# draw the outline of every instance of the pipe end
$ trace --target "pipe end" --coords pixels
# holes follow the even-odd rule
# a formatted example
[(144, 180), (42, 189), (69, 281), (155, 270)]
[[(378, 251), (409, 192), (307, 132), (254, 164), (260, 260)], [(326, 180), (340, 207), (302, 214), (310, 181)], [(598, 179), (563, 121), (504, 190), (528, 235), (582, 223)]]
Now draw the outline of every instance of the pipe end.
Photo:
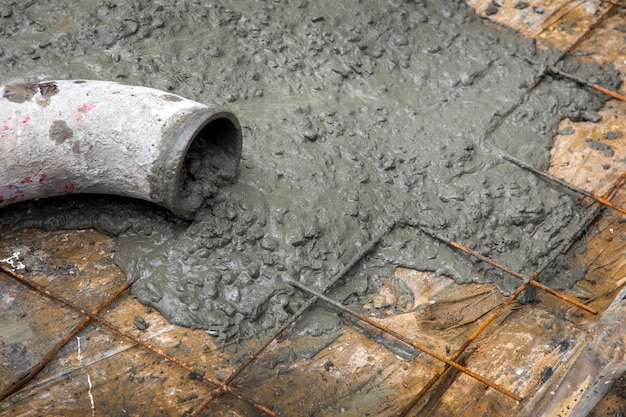
[(237, 178), (242, 149), (242, 136), (240, 124), (234, 114), (226, 111), (221, 111), (213, 114), (200, 126), (185, 150), (183, 158), (177, 170), (177, 198), (169, 208), (180, 217), (191, 219), (205, 200), (214, 196), (221, 187), (234, 183)]

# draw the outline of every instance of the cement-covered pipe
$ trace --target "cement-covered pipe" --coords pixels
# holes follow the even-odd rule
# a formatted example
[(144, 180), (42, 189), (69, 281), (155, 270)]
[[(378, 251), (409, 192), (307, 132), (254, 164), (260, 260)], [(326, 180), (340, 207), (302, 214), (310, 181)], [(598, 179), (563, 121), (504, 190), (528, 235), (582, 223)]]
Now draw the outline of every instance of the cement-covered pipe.
[(227, 111), (213, 108), (172, 94), (144, 87), (128, 86), (113, 82), (74, 80), (16, 84), (0, 87), (0, 207), (14, 202), (71, 193), (99, 193), (128, 196), (150, 201), (167, 208), (180, 217), (191, 218), (205, 196), (210, 196), (217, 187), (233, 180), (236, 175), (241, 153), (242, 142), (240, 125), (235, 115)]

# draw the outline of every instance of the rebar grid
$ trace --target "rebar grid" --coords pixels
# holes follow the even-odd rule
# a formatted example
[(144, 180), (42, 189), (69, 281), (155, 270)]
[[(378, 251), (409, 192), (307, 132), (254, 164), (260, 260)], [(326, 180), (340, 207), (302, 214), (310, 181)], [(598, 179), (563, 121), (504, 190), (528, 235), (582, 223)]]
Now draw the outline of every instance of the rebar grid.
[[(395, 338), (445, 363), (445, 364), (404, 409), (401, 416), (407, 415), (425, 394), (449, 368), (453, 367), (464, 373), (518, 401), (522, 400), (520, 396), (469, 370), (455, 361), (464, 351), (495, 318), (531, 284), (593, 314), (598, 314), (595, 310), (547, 287), (535, 281), (536, 272), (531, 280), (487, 258), (454, 241), (448, 241), (426, 230), (422, 229), (429, 236), (452, 247), (491, 265), (517, 278), (525, 281), (515, 292), (494, 310), (453, 355), (450, 359), (440, 355), (367, 317), (361, 315), (323, 295), (295, 281), (287, 281), (292, 285), (313, 295), (257, 352), (249, 356), (231, 375), (226, 381), (220, 382), (209, 377), (192, 366), (168, 354), (157, 347), (97, 316), (102, 311), (115, 300), (128, 288), (129, 284), (125, 284), (113, 294), (99, 307), (89, 312), (64, 297), (56, 295), (42, 286), (31, 281), (4, 265), (0, 265), (0, 270), (19, 281), (29, 288), (57, 301), (86, 317), (69, 332), (67, 336), (49, 351), (41, 362), (31, 369), (16, 383), (0, 394), (0, 402), (18, 391), (37, 375), (63, 347), (83, 328), (92, 320), (101, 325), (166, 359), (216, 387), (217, 391), (211, 394), (203, 404), (196, 409), (192, 415), (198, 415), (208, 407), (213, 399), (226, 392), (249, 404), (268, 415), (278, 415), (270, 409), (236, 392), (230, 385), (239, 374), (257, 358), (285, 330), (311, 306), (319, 299), (345, 312)], [(383, 237), (395, 226), (391, 224), (385, 228), (325, 285), (323, 292), (327, 291), (378, 244)], [(608, 198), (619, 186), (626, 177), (625, 171), (603, 198)]]
[[(291, 316), (256, 352), (252, 354), (225, 380), (224, 384), (228, 385), (232, 383), (237, 376), (248, 366), (275, 340), (288, 328), (310, 307), (317, 301), (317, 297), (311, 297)], [(395, 227), (395, 224), (390, 222), (382, 229), (368, 245), (362, 248), (353, 257), (333, 278), (324, 285), (323, 293), (325, 292), (344, 276), (365, 256), (375, 247), (377, 246), (381, 239)], [(197, 416), (210, 405), (212, 401), (223, 393), (222, 389), (218, 389), (207, 398), (192, 414), (193, 417)]]
[[(169, 354), (148, 342), (119, 327), (95, 314), (86, 310), (64, 297), (54, 293), (42, 286), (30, 280), (2, 264), (0, 264), (0, 270), (9, 276), (17, 280), (30, 289), (58, 302), (80, 314), (99, 324), (109, 329), (115, 333), (126, 338), (173, 363), (191, 374), (213, 385), (222, 389), (240, 400), (245, 402), (257, 409), (271, 416), (277, 416), (274, 412), (268, 408), (240, 394), (230, 387), (215, 379), (208, 377), (204, 372)], [(66, 338), (64, 340), (66, 344), (71, 338)], [(123, 292), (122, 290), (116, 297)]]
[[(455, 362), (461, 355), (480, 334), (487, 328), (490, 323), (502, 313), (505, 309), (510, 304), (529, 287), (530, 283), (524, 283), (503, 302), (491, 312), (489, 316), (477, 327), (463, 344), (457, 350), (449, 359)], [(403, 409), (399, 415), (399, 417), (403, 417), (409, 414), (415, 406), (423, 397), (437, 382), (445, 373), (450, 367), (450, 365), (446, 363), (424, 386), (415, 396)]]
[[(462, 353), (501, 312), (531, 284), (593, 314), (598, 314), (595, 310), (547, 287), (535, 281), (537, 273), (529, 281), (521, 275), (475, 252), (456, 242), (446, 240), (425, 230), (421, 229), (426, 234), (439, 241), (470, 255), (515, 277), (526, 281), (479, 326), (450, 359), (436, 353), (419, 343), (411, 340), (365, 316), (361, 315), (325, 296), (293, 280), (288, 280), (289, 284), (313, 295), (256, 353), (249, 356), (231, 375), (226, 381), (220, 382), (207, 376), (202, 372), (134, 335), (97, 316), (102, 311), (130, 286), (127, 282), (99, 307), (89, 312), (64, 297), (56, 295), (42, 286), (29, 280), (4, 265), (0, 265), (0, 270), (19, 281), (27, 287), (59, 302), (85, 316), (82, 322), (73, 328), (66, 337), (48, 352), (42, 361), (17, 382), (0, 395), (0, 402), (19, 390), (37, 375), (61, 349), (67, 343), (92, 320), (175, 364), (215, 386), (217, 390), (208, 397), (206, 401), (195, 410), (192, 415), (197, 416), (209, 406), (213, 399), (226, 392), (267, 414), (273, 416), (278, 415), (268, 408), (236, 392), (230, 385), (239, 374), (257, 358), (285, 330), (319, 299), (395, 338), (400, 341), (445, 363), (444, 367), (431, 379), (405, 409), (401, 415), (406, 415), (448, 368), (453, 367), (519, 402), (523, 398), (455, 362)], [(384, 236), (392, 230), (395, 225), (390, 223), (365, 247), (360, 250), (325, 286), (323, 292), (327, 291), (376, 246)], [(606, 194), (607, 198), (618, 187), (626, 176), (625, 171)]]
[(481, 382), (518, 401), (523, 400), (520, 396), (479, 375), (463, 366), (437, 353), (420, 343), (413, 341), (397, 332), (378, 323), (374, 320), (366, 316), (362, 315), (322, 294), (309, 288), (302, 284), (296, 281), (288, 280), (289, 284), (302, 290), (308, 293), (330, 305), (358, 319), (408, 345), (436, 359), (445, 363), (446, 365), (451, 366), (473, 378)]
[[(534, 273), (532, 278), (527, 279), (522, 275), (479, 254), (456, 242), (447, 240), (421, 229), (433, 238), (470, 255), (525, 282), (491, 313), (450, 358), (438, 358), (426, 350), (420, 349), (416, 343), (393, 331), (382, 326), (368, 318), (354, 312), (324, 295), (325, 289), (320, 293), (314, 291), (291, 279), (290, 284), (313, 295), (305, 305), (260, 348), (238, 367), (224, 383), (229, 384), (267, 348), (289, 326), (307, 309), (319, 299), (324, 301), (343, 311), (416, 348), (446, 363), (404, 409), (398, 416), (404, 417), (408, 414), (424, 395), (451, 366), (485, 383), (495, 389), (521, 402), (521, 397), (472, 372), (455, 362), (465, 350), (500, 313), (524, 291), (531, 285), (590, 313), (595, 315), (599, 314), (596, 310), (548, 287), (536, 281), (539, 272)], [(626, 171), (622, 174), (607, 193), (601, 197), (541, 171), (509, 155), (502, 155), (509, 161), (534, 174), (568, 188), (601, 204), (612, 209), (626, 214), (626, 210), (613, 204), (608, 200), (626, 177)], [(577, 45), (589, 36), (592, 30), (599, 26), (617, 4), (611, 2), (607, 8), (567, 49), (560, 54), (556, 61), (562, 60)], [(602, 87), (576, 78), (575, 81), (619, 100), (624, 100), (624, 96)], [(223, 392), (219, 389), (193, 412), (192, 416), (198, 416), (209, 407), (212, 401)], [(541, 73), (536, 79), (535, 87), (544, 79), (545, 74), (555, 69), (553, 64), (545, 67)], [(564, 77), (570, 74), (560, 75)]]
[[(597, 314), (596, 310), (548, 287), (536, 281), (539, 272), (534, 273), (532, 277), (526, 277), (454, 241), (450, 241), (423, 228), (419, 230), (434, 239), (524, 281), (515, 291), (490, 313), (461, 346), (448, 358), (431, 351), (423, 345), (379, 324), (375, 320), (357, 313), (345, 306), (323, 295), (365, 256), (376, 247), (383, 237), (392, 230), (395, 225), (390, 223), (372, 240), (368, 246), (361, 249), (324, 287), (321, 292), (313, 290), (294, 280), (286, 281), (291, 285), (307, 293), (311, 296), (290, 319), (281, 326), (256, 352), (252, 354), (223, 382), (208, 377), (202, 371), (167, 353), (148, 342), (118, 327), (98, 315), (128, 289), (129, 283), (122, 286), (97, 308), (90, 312), (80, 307), (64, 297), (60, 296), (33, 282), (4, 265), (0, 264), (0, 270), (29, 288), (50, 298), (83, 315), (83, 320), (70, 331), (67, 336), (50, 349), (39, 363), (28, 371), (15, 383), (0, 393), (1, 402), (21, 389), (39, 373), (67, 343), (81, 331), (89, 322), (93, 321), (107, 328), (173, 363), (188, 372), (216, 387), (203, 403), (194, 410), (192, 415), (197, 416), (209, 408), (213, 400), (226, 392), (266, 414), (272, 416), (278, 415), (272, 410), (237, 392), (230, 386), (234, 380), (310, 307), (319, 300), (364, 322), (408, 345), (427, 354), (444, 363), (443, 367), (435, 374), (401, 411), (399, 415), (403, 417), (409, 414), (424, 396), (451, 367), (468, 375), (518, 401), (523, 400), (520, 396), (455, 362), (486, 328), (521, 294), (530, 286), (534, 286), (592, 314)], [(626, 178), (626, 171), (621, 175), (608, 191), (601, 197), (536, 169), (529, 165), (511, 156), (503, 155), (504, 158), (536, 175), (572, 190), (616, 211), (626, 214), (626, 210), (614, 205), (609, 201), (617, 189)], [(617, 93), (560, 71), (550, 64), (537, 78), (537, 85), (548, 72), (571, 80), (617, 99), (625, 101), (625, 97)], [(559, 57), (557, 63), (592, 32), (609, 14), (614, 7), (624, 7), (621, 3), (605, 0), (601, 1), (610, 5)]]
[[(467, 339), (450, 358), (452, 361), (456, 361), (463, 353), (488, 326), (494, 320), (515, 300), (531, 285), (530, 281), (524, 283), (519, 287), (497, 307), (488, 316), (472, 333)], [(451, 367), (446, 363), (427, 383), (403, 409), (397, 417), (404, 417), (408, 415), (425, 395), (437, 382), (446, 372)], [(608, 199), (612, 197), (626, 178), (626, 170), (620, 176), (611, 186), (607, 192), (601, 198)], [(534, 272), (532, 279), (533, 282), (538, 276), (539, 272)], [(584, 308), (593, 314), (597, 314), (597, 310)], [(544, 268), (554, 260), (550, 259), (544, 263)], [(464, 250), (460, 247), (459, 250)]]
[[(0, 402), (7, 398), (22, 388), (35, 377), (40, 371), (44, 369), (47, 365), (61, 349), (83, 329), (92, 319), (87, 315), (83, 320), (70, 331), (67, 336), (50, 349), (39, 363), (30, 369), (15, 383), (0, 394)], [(106, 308), (130, 287), (130, 282), (127, 282), (116, 291), (97, 308), (92, 311), (93, 314), (99, 314)], [(6, 267), (0, 264), (2, 271), (8, 274)]]

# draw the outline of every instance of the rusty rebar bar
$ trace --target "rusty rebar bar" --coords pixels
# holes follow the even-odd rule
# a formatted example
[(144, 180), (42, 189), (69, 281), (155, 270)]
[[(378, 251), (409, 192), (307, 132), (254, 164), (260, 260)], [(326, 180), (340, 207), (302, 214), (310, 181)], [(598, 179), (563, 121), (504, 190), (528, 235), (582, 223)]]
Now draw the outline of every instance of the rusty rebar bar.
[(436, 240), (448, 246), (452, 247), (480, 260), (508, 274), (548, 293), (554, 296), (580, 308), (592, 314), (597, 315), (598, 313), (596, 310), (582, 303), (544, 285), (535, 280), (537, 274), (534, 274), (533, 278), (529, 278), (525, 276), (478, 253), (457, 242), (448, 240), (430, 231), (425, 228), (421, 227), (420, 230), (427, 235)]
[(56, 294), (42, 286), (25, 278), (23, 275), (19, 274), (3, 265), (0, 265), (0, 269), (8, 275), (14, 278), (27, 287), (48, 297), (85, 316), (116, 333), (147, 349), (152, 352), (164, 358), (190, 373), (213, 385), (222, 389), (235, 397), (270, 416), (277, 416), (277, 414), (268, 408), (240, 394), (230, 387), (219, 381), (209, 377), (202, 371), (171, 355), (161, 349), (102, 318), (95, 314), (77, 305), (65, 297)]
[(565, 72), (558, 69), (555, 66), (551, 65), (547, 67), (549, 72), (553, 74), (570, 80), (582, 85), (586, 86), (609, 96), (622, 101), (626, 101), (626, 97), (618, 93), (608, 89), (575, 76), (571, 74)]
[(603, 196), (603, 198), (608, 199), (612, 198), (617, 190), (621, 185), (622, 183), (626, 178), (626, 171), (624, 171), (617, 180), (613, 183), (611, 187)]
[(287, 283), (310, 294), (315, 298), (321, 300), (346, 313), (372, 326), (377, 329), (418, 350), (423, 352), (428, 355), (453, 367), (484, 384), (489, 386), (517, 401), (521, 401), (522, 397), (506, 389), (459, 364), (448, 358), (433, 351), (427, 347), (404, 336), (391, 329), (388, 328), (365, 316), (358, 313), (336, 301), (294, 280), (287, 279)]
[[(474, 331), (450, 358), (451, 361), (456, 361), (461, 355), (480, 334), (487, 328), (489, 324), (503, 312), (505, 308), (509, 305), (524, 291), (529, 287), (530, 283), (524, 283), (494, 310), (489, 315)], [(450, 368), (449, 364), (445, 364), (428, 382), (404, 409), (400, 413), (397, 417), (404, 417), (409, 414), (414, 407), (445, 373)]]
[[(30, 369), (17, 381), (0, 394), (0, 403), (4, 400), (20, 390), (29, 382), (37, 376), (66, 344), (72, 339), (91, 321), (91, 317), (84, 317), (82, 321), (78, 324), (69, 332), (67, 336), (60, 341), (48, 351), (42, 360), (36, 365)], [(124, 292), (129, 288), (131, 282), (126, 282), (96, 309), (92, 310), (92, 313), (98, 314), (106, 308)]]
[[(531, 285), (530, 282), (525, 282), (489, 315), (485, 320), (472, 334), (451, 357), (452, 360), (456, 360), (488, 325), (512, 302), (525, 290)], [(445, 373), (450, 368), (447, 364), (438, 371), (438, 372), (420, 391), (414, 398), (403, 410), (398, 416), (401, 417), (408, 415), (415, 406), (423, 397), (426, 393)], [(610, 189), (602, 197), (609, 198), (614, 191), (619, 188), (622, 183), (626, 178), (626, 170), (620, 176), (612, 185)], [(533, 273), (533, 279), (538, 278), (539, 272)], [(552, 262), (548, 261), (544, 266)]]
[[(554, 296), (586, 311), (597, 316), (598, 311), (578, 301), (552, 289), (540, 283), (533, 278), (529, 279), (525, 277), (521, 274), (510, 269), (454, 241), (448, 241), (443, 240), (447, 244), (468, 254), (494, 267), (503, 271), (512, 276), (521, 280)], [(439, 237), (438, 240), (442, 240)]]
[[(564, 50), (559, 53), (554, 62), (550, 64), (552, 65), (563, 60), (571, 51), (571, 50), (588, 37), (592, 30), (594, 29), (604, 21), (611, 11), (616, 5), (610, 1), (603, 1), (602, 2), (609, 3), (609, 5), (605, 11), (593, 22), (589, 25), (581, 35), (577, 38)], [(533, 88), (539, 85), (545, 78), (549, 66), (545, 65), (536, 78), (533, 85)], [(539, 34), (545, 30), (545, 27), (531, 37), (536, 39)]]
[[(315, 296), (307, 300), (279, 329), (277, 329), (274, 333), (257, 351), (248, 356), (244, 362), (236, 369), (232, 373), (223, 383), (228, 386), (251, 363), (258, 358), (261, 353), (289, 327), (310, 307), (318, 300)], [(390, 232), (395, 226), (395, 222), (389, 221), (367, 245), (363, 247), (349, 260), (347, 264), (330, 279), (324, 286), (323, 290), (324, 292), (333, 286), (337, 281), (343, 277), (365, 256), (378, 245), (382, 238)], [(209, 406), (213, 400), (222, 394), (222, 390), (219, 387), (218, 390), (211, 393), (209, 397), (191, 414), (191, 417), (196, 417)]]
[(614, 205), (604, 197), (597, 196), (597, 195), (563, 180), (537, 169), (531, 165), (512, 156), (502, 152), (500, 152), (500, 156), (523, 169), (571, 190), (584, 196), (592, 199), (599, 203), (623, 214), (626, 214), (626, 209)]

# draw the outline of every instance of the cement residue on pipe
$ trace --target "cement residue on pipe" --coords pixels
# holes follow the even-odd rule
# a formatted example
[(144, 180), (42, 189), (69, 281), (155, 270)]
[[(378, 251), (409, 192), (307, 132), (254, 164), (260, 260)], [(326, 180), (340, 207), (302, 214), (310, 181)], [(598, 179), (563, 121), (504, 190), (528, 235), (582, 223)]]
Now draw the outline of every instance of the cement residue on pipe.
[(154, 89), (123, 85), (113, 82), (77, 80), (56, 80), (43, 83), (25, 83), (0, 86), (0, 117), (2, 121), (0, 154), (7, 155), (0, 173), (0, 207), (14, 202), (54, 196), (66, 193), (100, 193), (129, 196), (154, 202), (187, 219), (191, 218), (204, 199), (211, 196), (217, 188), (235, 181), (241, 153), (241, 130), (237, 118), (231, 113)]
[[(156, 6), (144, 0), (115, 5), (63, 2), (22, 8), (18, 3), (0, 27), (0, 36), (21, 35), (5, 42), (0, 71), (8, 82), (17, 78), (118, 78), (127, 83), (156, 87), (201, 102), (220, 97), (242, 121), (244, 146), (238, 182), (217, 191), (196, 178), (214, 176), (190, 157), (183, 189), (190, 192), (185, 204), (199, 209), (190, 225), (142, 205), (114, 202), (33, 203), (0, 211), (0, 224), (10, 224), (4, 232), (23, 226), (94, 227), (119, 235), (116, 261), (134, 282), (132, 291), (142, 302), (156, 307), (172, 322), (211, 330), (215, 335), (248, 337), (278, 326), (303, 303), (304, 296), (283, 281), (288, 276), (318, 289), (390, 221), (398, 225), (370, 256), (347, 275), (342, 299), (358, 301), (398, 264), (447, 275), (460, 282), (494, 282), (503, 293), (510, 293), (520, 282), (448, 249), (420, 232), (425, 229), (446, 239), (457, 240), (480, 253), (527, 275), (535, 271), (552, 251), (558, 251), (580, 232), (585, 212), (576, 197), (503, 160), (493, 149), (500, 148), (539, 167), (544, 167), (559, 119), (602, 106), (603, 96), (568, 81), (549, 78), (533, 89), (535, 77), (558, 53), (536, 50), (534, 43), (509, 30), (484, 25), (462, 1), (430, 6), (426, 3), (367, 0), (354, 5), (327, 1), (290, 3), (225, 1), (210, 5), (187, 2)], [(610, 88), (618, 82), (614, 72), (568, 60), (564, 70)], [(79, 11), (61, 22), (50, 17), (71, 7)], [(80, 49), (80, 65), (65, 57)], [(58, 43), (46, 43), (51, 33), (60, 33)], [(30, 31), (33, 20), (47, 31)], [(560, 285), (572, 285), (566, 277), (555, 281)]]

